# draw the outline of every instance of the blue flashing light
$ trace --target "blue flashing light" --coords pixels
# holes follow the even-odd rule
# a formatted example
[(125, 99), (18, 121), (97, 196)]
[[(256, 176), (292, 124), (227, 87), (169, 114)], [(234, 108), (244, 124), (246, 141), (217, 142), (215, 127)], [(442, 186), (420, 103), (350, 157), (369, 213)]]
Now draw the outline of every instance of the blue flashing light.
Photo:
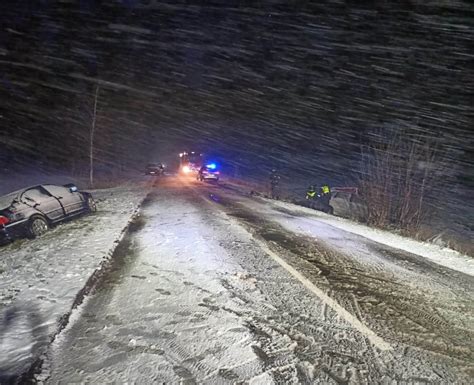
[(218, 167), (217, 166), (215, 163), (211, 163), (205, 166), (208, 167), (206, 168), (213, 170), (214, 170)]

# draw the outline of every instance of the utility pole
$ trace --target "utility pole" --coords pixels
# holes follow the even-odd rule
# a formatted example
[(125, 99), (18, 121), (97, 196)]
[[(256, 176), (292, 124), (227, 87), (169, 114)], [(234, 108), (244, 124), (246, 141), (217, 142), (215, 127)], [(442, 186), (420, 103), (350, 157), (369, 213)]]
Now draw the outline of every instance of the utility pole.
[(96, 85), (94, 102), (94, 106), (92, 119), (92, 123), (90, 133), (90, 161), (89, 184), (92, 189), (94, 182), (94, 137), (96, 124), (97, 106), (99, 91), (99, 85)]

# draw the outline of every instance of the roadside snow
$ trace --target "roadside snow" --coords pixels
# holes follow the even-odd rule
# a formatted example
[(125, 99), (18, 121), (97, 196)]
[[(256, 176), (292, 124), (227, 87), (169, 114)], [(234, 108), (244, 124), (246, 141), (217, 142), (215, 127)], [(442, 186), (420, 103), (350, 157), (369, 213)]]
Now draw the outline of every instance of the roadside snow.
[(142, 181), (134, 185), (94, 191), (93, 195), (98, 202), (98, 212), (59, 225), (40, 238), (33, 240), (19, 240), (0, 249), (0, 372), (4, 378), (25, 371), (57, 331), (59, 319), (69, 312), (76, 296), (92, 273), (98, 268), (103, 260), (109, 258), (130, 219), (147, 193), (147, 183)]
[(369, 227), (359, 223), (346, 219), (329, 215), (321, 212), (289, 203), (261, 198), (273, 205), (281, 207), (298, 213), (309, 214), (317, 221), (328, 225), (366, 238), (384, 245), (412, 253), (428, 259), (440, 265), (469, 275), (474, 276), (474, 259), (449, 248), (444, 248), (437, 245), (419, 241), (405, 237), (386, 231)]

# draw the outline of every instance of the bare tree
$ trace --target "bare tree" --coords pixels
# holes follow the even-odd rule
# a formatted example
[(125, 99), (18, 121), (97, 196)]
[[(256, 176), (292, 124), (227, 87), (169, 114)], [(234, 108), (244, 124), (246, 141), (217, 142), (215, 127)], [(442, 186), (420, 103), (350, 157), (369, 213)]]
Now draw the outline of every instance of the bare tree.
[(368, 207), (367, 223), (379, 227), (396, 226), (406, 233), (413, 233), (418, 230), (427, 213), (426, 204), (427, 191), (433, 187), (435, 175), (442, 165), (441, 153), (434, 138), (426, 135), (425, 133), (407, 128), (400, 127), (377, 131), (371, 134), (368, 143), (362, 146), (362, 164), (360, 178), (361, 192)]
[(90, 133), (89, 160), (90, 158), (89, 171), (89, 184), (92, 189), (94, 182), (94, 139), (97, 117), (97, 107), (99, 92), (99, 85), (97, 85), (95, 91), (94, 106), (93, 111), (91, 128)]

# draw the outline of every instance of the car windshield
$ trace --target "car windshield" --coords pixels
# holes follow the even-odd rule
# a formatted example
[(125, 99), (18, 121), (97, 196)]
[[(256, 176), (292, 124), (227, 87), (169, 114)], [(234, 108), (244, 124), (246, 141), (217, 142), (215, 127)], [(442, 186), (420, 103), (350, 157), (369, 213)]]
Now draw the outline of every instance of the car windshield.
[(20, 194), (22, 190), (19, 190), (0, 197), (0, 210), (8, 208), (12, 203), (13, 200)]

